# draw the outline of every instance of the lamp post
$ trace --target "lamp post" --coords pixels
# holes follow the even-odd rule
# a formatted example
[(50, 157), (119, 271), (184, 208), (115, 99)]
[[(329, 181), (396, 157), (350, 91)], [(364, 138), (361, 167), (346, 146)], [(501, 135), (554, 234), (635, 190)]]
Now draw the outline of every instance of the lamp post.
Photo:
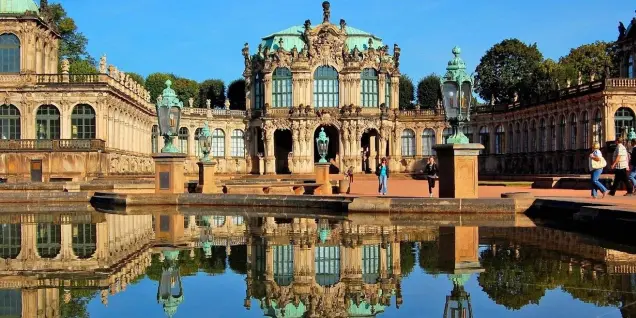
[(469, 140), (463, 133), (461, 129), (463, 123), (470, 121), (470, 111), (472, 100), (472, 92), (474, 81), (474, 76), (466, 74), (466, 65), (460, 57), (461, 51), (459, 47), (455, 46), (452, 51), (454, 58), (448, 62), (446, 74), (440, 80), (441, 89), (442, 93), (446, 119), (450, 124), (452, 128), (452, 135), (448, 137), (447, 144), (468, 144)]
[(160, 132), (164, 139), (164, 146), (161, 150), (161, 153), (179, 153), (179, 150), (174, 146), (172, 141), (178, 132), (180, 121), (181, 111), (183, 107), (183, 103), (178, 98), (175, 92), (171, 87), (172, 83), (170, 80), (165, 81), (166, 87), (163, 91), (162, 95), (159, 96), (157, 100), (157, 111), (158, 115)]
[(314, 191), (314, 194), (324, 195), (328, 195), (332, 194), (332, 189), (329, 172), (330, 164), (326, 158), (328, 150), (329, 138), (325, 132), (323, 127), (321, 127), (321, 130), (316, 141), (317, 150), (320, 157), (319, 161), (315, 163), (316, 183), (322, 185)]
[(450, 295), (446, 297), (444, 313), (443, 317), (453, 318), (457, 317), (468, 318), (473, 318), (472, 308), (470, 298), (470, 294), (465, 291), (464, 285), (470, 276), (465, 274), (463, 275), (450, 275), (450, 278), (453, 283), (453, 289)]
[(319, 163), (328, 163), (328, 161), (326, 158), (328, 150), (329, 138), (326, 134), (323, 127), (321, 127), (321, 130), (318, 137), (316, 140), (317, 147), (320, 158)]
[(201, 158), (201, 162), (211, 162), (209, 155), (211, 150), (211, 144), (212, 136), (209, 127), (207, 123), (205, 123), (203, 127), (199, 136), (199, 141), (198, 139), (199, 146), (203, 154), (203, 157)]

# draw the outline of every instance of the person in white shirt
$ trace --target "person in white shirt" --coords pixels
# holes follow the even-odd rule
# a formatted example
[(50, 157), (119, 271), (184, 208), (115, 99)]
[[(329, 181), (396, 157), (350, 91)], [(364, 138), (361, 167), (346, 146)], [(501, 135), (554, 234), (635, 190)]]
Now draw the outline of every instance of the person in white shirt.
[(623, 143), (623, 137), (616, 138), (616, 148), (613, 155), (613, 162), (610, 169), (614, 169), (614, 173), (615, 177), (610, 190), (609, 195), (614, 196), (619, 184), (623, 183), (627, 190), (627, 195), (632, 195), (633, 191), (633, 187), (629, 183), (627, 174), (629, 169), (628, 160), (628, 154), (626, 149)]

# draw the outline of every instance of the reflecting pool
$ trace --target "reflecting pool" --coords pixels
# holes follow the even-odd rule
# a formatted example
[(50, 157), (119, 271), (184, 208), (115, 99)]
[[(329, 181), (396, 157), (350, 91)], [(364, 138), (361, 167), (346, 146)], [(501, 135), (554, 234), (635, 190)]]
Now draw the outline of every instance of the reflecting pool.
[(57, 209), (51, 212), (7, 212), (0, 215), (0, 317), (434, 317), (636, 317), (636, 248), (601, 241), (580, 234), (514, 221), (497, 221), (401, 220), (375, 216), (309, 217), (283, 217), (253, 213), (213, 214), (207, 212), (111, 214), (79, 209), (68, 212)]

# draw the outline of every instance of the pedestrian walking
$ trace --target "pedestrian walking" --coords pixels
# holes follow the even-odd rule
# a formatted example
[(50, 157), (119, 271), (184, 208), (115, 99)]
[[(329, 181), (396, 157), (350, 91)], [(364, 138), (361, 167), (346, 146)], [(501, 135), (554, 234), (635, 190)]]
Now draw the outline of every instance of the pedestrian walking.
[(604, 159), (600, 150), (600, 145), (597, 141), (593, 145), (593, 150), (589, 157), (589, 168), (591, 175), (591, 194), (594, 199), (598, 198), (597, 192), (600, 191), (601, 193), (601, 198), (604, 198), (608, 191), (607, 189), (599, 180), (603, 170), (607, 164), (606, 160)]
[(382, 158), (381, 163), (377, 166), (376, 173), (378, 177), (379, 182), (379, 186), (378, 191), (380, 195), (386, 195), (388, 188), (387, 182), (389, 177), (389, 167), (388, 167), (386, 158)]
[(436, 179), (439, 177), (437, 175), (438, 171), (438, 167), (433, 157), (429, 157), (427, 164), (423, 172), (427, 175), (428, 185), (429, 197), (433, 197), (433, 188), (435, 188)]
[(613, 155), (613, 162), (611, 167), (614, 171), (614, 180), (608, 195), (614, 196), (616, 191), (621, 183), (624, 184), (627, 190), (627, 195), (632, 195), (633, 191), (633, 188), (628, 179), (628, 172), (629, 168), (628, 161), (628, 153), (623, 143), (623, 138), (619, 137), (616, 141), (616, 148)]

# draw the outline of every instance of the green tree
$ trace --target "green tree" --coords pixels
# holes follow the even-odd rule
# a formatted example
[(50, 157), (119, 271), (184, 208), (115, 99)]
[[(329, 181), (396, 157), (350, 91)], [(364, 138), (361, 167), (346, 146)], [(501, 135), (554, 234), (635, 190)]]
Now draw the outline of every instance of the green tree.
[(98, 72), (94, 64), (93, 64), (86, 60), (76, 60), (72, 62), (71, 62), (69, 66), (69, 74), (98, 74)]
[(193, 107), (197, 107), (199, 104), (199, 90), (200, 88), (198, 82), (193, 80), (179, 77), (177, 77), (173, 82), (172, 86), (176, 93), (180, 101), (184, 102), (184, 106), (189, 106), (189, 99), (192, 98), (194, 99), (193, 103)]
[(228, 263), (230, 268), (234, 273), (242, 275), (247, 275), (247, 245), (237, 245), (231, 247), (232, 250), (230, 255), (228, 255)]
[(202, 82), (200, 86), (199, 96), (201, 107), (205, 107), (206, 100), (210, 98), (213, 109), (215, 106), (220, 107), (224, 106), (225, 102), (225, 85), (223, 81), (219, 79), (209, 79)]
[(415, 246), (415, 242), (400, 242), (400, 265), (403, 277), (408, 277), (413, 271), (415, 267), (415, 255), (414, 250)]
[(417, 100), (420, 107), (426, 109), (435, 108), (438, 102), (438, 101), (442, 99), (442, 95), (440, 87), (440, 79), (438, 75), (433, 73), (419, 80), (417, 87)]
[(569, 65), (558, 63), (551, 59), (547, 59), (541, 63), (533, 77), (533, 85), (535, 86), (535, 90), (541, 94), (549, 93), (567, 86), (567, 82), (576, 80), (576, 71)]
[(138, 73), (130, 72), (126, 72), (125, 74), (129, 76), (132, 80), (143, 86), (144, 86), (145, 82), (144, 78), (139, 74)]
[(476, 69), (477, 77), (478, 81), (475, 89), (482, 98), (489, 101), (494, 97), (496, 101), (505, 103), (513, 101), (516, 92), (520, 98), (524, 98), (534, 95), (537, 91), (533, 84), (535, 80), (534, 75), (543, 60), (543, 57), (536, 44), (529, 45), (525, 44), (517, 39), (506, 39), (490, 48), (481, 59), (479, 64)]
[(145, 89), (149, 91), (152, 102), (156, 101), (157, 97), (161, 94), (166, 87), (165, 83), (169, 78), (173, 82), (177, 79), (173, 74), (165, 73), (152, 73), (146, 77), (145, 84)]
[(91, 57), (86, 48), (88, 40), (82, 33), (78, 31), (77, 26), (72, 18), (68, 17), (66, 12), (60, 3), (47, 5), (47, 8), (43, 9), (43, 14), (49, 17), (55, 29), (59, 32), (61, 39), (59, 49), (59, 59), (66, 58), (71, 62), (81, 60), (86, 60), (93, 64), (95, 63), (95, 60)]
[(399, 109), (414, 109), (414, 85), (412, 79), (408, 75), (402, 74), (399, 81)]
[(576, 78), (572, 79), (574, 85), (576, 83), (575, 79), (578, 79), (578, 73), (581, 73), (582, 82), (588, 82), (590, 79), (592, 74), (594, 74), (597, 80), (604, 75), (606, 67), (611, 67), (613, 63), (613, 55), (612, 48), (613, 44), (601, 41), (597, 41), (590, 44), (585, 44), (570, 50), (569, 54), (563, 57), (559, 61), (559, 63), (565, 66), (570, 66), (576, 73)]
[(228, 87), (227, 92), (227, 96), (230, 101), (230, 109), (237, 110), (246, 110), (245, 85), (245, 79), (238, 79), (233, 81), (232, 81)]
[[(66, 318), (89, 318), (90, 316), (87, 309), (87, 306), (91, 299), (94, 298), (97, 293), (97, 290), (79, 289), (70, 289), (71, 299), (67, 304), (61, 296), (60, 301), (60, 316)], [(60, 289), (60, 294), (63, 294), (64, 290)]]
[(439, 241), (426, 241), (420, 242), (419, 261), (420, 267), (427, 273), (432, 275), (436, 275), (440, 273), (439, 262)]

